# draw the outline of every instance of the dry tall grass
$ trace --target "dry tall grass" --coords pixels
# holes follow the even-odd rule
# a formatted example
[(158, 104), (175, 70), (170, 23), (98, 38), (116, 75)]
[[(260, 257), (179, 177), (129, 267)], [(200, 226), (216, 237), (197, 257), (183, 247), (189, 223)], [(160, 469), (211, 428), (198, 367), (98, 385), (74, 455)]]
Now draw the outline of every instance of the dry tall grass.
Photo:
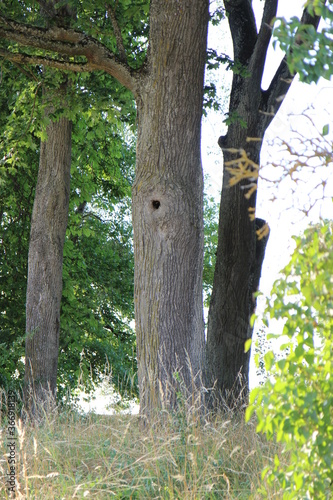
[[(262, 497), (256, 493), (261, 481), (261, 473), (265, 466), (273, 461), (275, 453), (279, 453), (274, 443), (268, 443), (256, 433), (254, 423), (245, 424), (242, 418), (229, 418), (224, 414), (204, 418), (180, 409), (176, 414), (164, 412), (147, 426), (137, 415), (120, 415), (104, 416), (91, 414), (83, 416), (74, 411), (60, 413), (57, 409), (45, 416), (43, 423), (36, 425), (18, 420), (16, 424), (17, 433), (16, 456), (16, 489), (15, 498), (43, 500), (82, 498), (111, 499), (258, 499)], [(7, 488), (6, 475), (8, 468), (8, 452), (7, 421), (1, 421), (0, 442), (0, 499), (10, 498)], [(274, 491), (270, 491), (270, 498), (275, 498)]]

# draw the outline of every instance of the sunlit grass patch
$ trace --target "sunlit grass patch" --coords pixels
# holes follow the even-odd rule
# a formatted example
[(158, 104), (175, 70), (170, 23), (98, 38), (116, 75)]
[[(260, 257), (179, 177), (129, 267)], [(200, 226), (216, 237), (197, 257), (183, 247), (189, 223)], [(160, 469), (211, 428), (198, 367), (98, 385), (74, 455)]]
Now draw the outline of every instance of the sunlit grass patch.
[[(101, 499), (116, 498), (217, 499), (222, 498), (235, 499), (260, 498), (254, 494), (261, 482), (261, 472), (273, 459), (277, 448), (256, 434), (254, 423), (245, 424), (243, 420), (220, 415), (209, 418), (184, 418), (182, 414), (164, 414), (146, 426), (138, 415), (80, 415), (72, 410), (64, 413), (54, 412), (39, 425), (17, 421), (16, 478), (16, 497), (30, 499), (96, 498)], [(1, 433), (0, 453), (3, 458), (1, 462), (0, 497), (9, 499), (6, 480), (7, 460), (7, 440), (5, 426)]]

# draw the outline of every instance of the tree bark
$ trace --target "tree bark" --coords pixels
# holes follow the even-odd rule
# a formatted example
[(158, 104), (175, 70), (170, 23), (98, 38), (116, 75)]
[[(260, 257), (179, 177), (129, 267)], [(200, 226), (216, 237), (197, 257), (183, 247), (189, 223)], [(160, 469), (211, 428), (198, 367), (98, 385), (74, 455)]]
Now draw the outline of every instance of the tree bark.
[[(265, 132), (279, 108), (294, 78), (290, 73), (285, 58), (281, 63), (267, 90), (261, 90), (261, 83), (267, 50), (271, 36), (271, 23), (276, 13), (278, 0), (266, 0), (260, 29), (258, 33), (252, 8), (249, 0), (227, 0), (225, 4), (234, 47), (234, 59), (243, 66), (243, 74), (234, 73), (229, 108), (230, 123), (227, 134), (219, 139), (219, 144), (223, 152), (224, 164), (219, 224), (218, 246), (213, 288), (209, 310), (206, 353), (206, 384), (216, 389), (212, 391), (211, 403), (220, 405), (222, 403), (232, 408), (241, 408), (248, 403), (249, 386), (248, 381), (250, 351), (244, 352), (245, 341), (252, 338), (253, 328), (250, 324), (251, 316), (255, 310), (256, 302), (254, 294), (258, 288), (268, 235), (259, 240), (256, 232), (262, 228), (266, 221), (255, 218), (257, 174), (260, 162), (260, 153)], [(241, 181), (231, 187), (230, 180), (233, 175), (229, 168), (240, 166), (250, 172), (250, 179)], [(305, 9), (302, 19), (303, 23), (318, 26), (319, 18), (310, 16)], [(252, 196), (244, 197), (252, 188)]]
[(135, 268), (135, 303), (139, 382), (142, 412), (148, 413), (165, 402), (174, 404), (176, 398), (168, 392), (168, 384), (174, 386), (173, 372), (178, 371), (190, 392), (195, 384), (194, 377), (201, 370), (204, 350), (204, 336), (202, 292), (203, 234), (203, 179), (200, 154), (200, 142), (204, 73), (209, 12), (209, 0), (152, 0), (150, 6), (148, 59), (138, 69), (128, 66), (126, 59), (126, 48), (122, 42), (116, 16), (110, 15), (118, 47), (119, 57), (98, 40), (76, 29), (66, 28), (66, 23), (43, 28), (28, 25), (0, 16), (0, 37), (15, 41), (20, 45), (41, 49), (52, 53), (52, 57), (46, 55), (21, 53), (0, 49), (0, 55), (19, 64), (40, 64), (78, 72), (83, 71), (104, 70), (132, 91), (137, 103), (138, 119), (137, 162), (135, 183), (133, 187), (133, 213)]
[(207, 0), (167, 1), (152, 1), (150, 19), (150, 52), (146, 78), (141, 82), (138, 100), (138, 129), (136, 175), (133, 191), (133, 216), (135, 271), (135, 308), (138, 366), (141, 412), (147, 414), (160, 406), (176, 404), (175, 384), (177, 385), (174, 375), (178, 373), (190, 394), (197, 385), (199, 373), (203, 366), (204, 334), (202, 295), (203, 239), (203, 178), (200, 151), (201, 123), (208, 15), (208, 4)]
[[(60, 322), (60, 305), (62, 293), (62, 273), (63, 249), (68, 216), (69, 200), (71, 156), (71, 134), (72, 124), (67, 118), (62, 117), (57, 121), (51, 121), (47, 127), (47, 140), (41, 143), (38, 177), (31, 223), (28, 264), (28, 273), (26, 307), (26, 334), (25, 385), (24, 394), (26, 407), (33, 417), (42, 412), (43, 404), (55, 401), (56, 391)], [(44, 100), (52, 105), (52, 99), (60, 96), (55, 91), (44, 90)]]

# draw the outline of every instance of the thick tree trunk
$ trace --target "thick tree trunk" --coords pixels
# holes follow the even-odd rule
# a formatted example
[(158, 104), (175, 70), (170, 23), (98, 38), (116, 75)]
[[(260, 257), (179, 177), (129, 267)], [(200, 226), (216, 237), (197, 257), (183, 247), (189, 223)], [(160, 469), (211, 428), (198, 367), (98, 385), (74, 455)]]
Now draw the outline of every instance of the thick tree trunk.
[(204, 350), (204, 334), (202, 294), (203, 236), (203, 180), (200, 151), (201, 122), (208, 15), (208, 2), (204, 0), (189, 0), (182, 2), (173, 1), (152, 2), (150, 21), (150, 55), (147, 75), (140, 87), (138, 100), (138, 130), (136, 176), (133, 188), (133, 211), (135, 274), (135, 308), (141, 413), (149, 414), (152, 409), (175, 403), (175, 372), (179, 374), (190, 393), (196, 385), (202, 365)]
[(71, 153), (71, 123), (67, 118), (63, 117), (55, 122), (50, 122), (47, 128), (47, 140), (41, 144), (38, 178), (32, 216), (28, 263), (27, 297), (26, 304), (26, 338), (25, 403), (28, 410), (32, 415), (39, 414), (43, 404), (55, 398), (56, 390), (60, 321), (60, 305), (62, 293), (62, 273), (63, 249), (68, 216), (70, 179)]

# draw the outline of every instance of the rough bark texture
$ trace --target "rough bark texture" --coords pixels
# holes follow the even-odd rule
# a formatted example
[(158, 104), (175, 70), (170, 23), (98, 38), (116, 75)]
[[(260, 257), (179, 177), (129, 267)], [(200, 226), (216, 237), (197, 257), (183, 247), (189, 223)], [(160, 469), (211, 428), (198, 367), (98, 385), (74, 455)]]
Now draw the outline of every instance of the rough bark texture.
[(71, 152), (71, 122), (66, 118), (62, 117), (58, 121), (50, 123), (47, 128), (47, 140), (41, 144), (38, 178), (32, 216), (29, 248), (26, 311), (26, 359), (25, 382), (25, 402), (28, 410), (33, 416), (40, 412), (43, 403), (55, 398), (56, 390), (60, 321), (60, 305), (62, 293), (62, 273), (63, 249), (68, 216), (70, 180)]
[(138, 365), (141, 411), (145, 413), (164, 404), (175, 404), (174, 372), (179, 372), (190, 392), (196, 384), (194, 378), (202, 368), (202, 358), (204, 351), (204, 336), (202, 294), (203, 236), (203, 180), (200, 151), (202, 105), (208, 14), (208, 2), (204, 0), (168, 1), (152, 1), (150, 20), (150, 53), (146, 77), (140, 88), (138, 102), (138, 131), (136, 177), (133, 189), (133, 214), (135, 265), (135, 307)]
[[(221, 198), (217, 257), (213, 288), (209, 312), (206, 357), (207, 374), (206, 383), (215, 386), (213, 401), (217, 402), (221, 400), (230, 407), (243, 407), (248, 398), (248, 378), (250, 351), (244, 352), (244, 342), (252, 337), (253, 329), (250, 325), (250, 319), (255, 309), (255, 300), (253, 294), (258, 289), (267, 238), (258, 239), (256, 233), (266, 222), (261, 219), (255, 219), (256, 191), (246, 200), (245, 195), (249, 180), (243, 180), (231, 188), (230, 183), (231, 174), (228, 168), (243, 155), (243, 167), (247, 158), (256, 165), (260, 165), (260, 152), (265, 132), (279, 108), (293, 80), (284, 58), (266, 92), (260, 88), (267, 50), (271, 35), (270, 23), (276, 14), (278, 0), (266, 0), (261, 26), (258, 34), (251, 4), (248, 0), (226, 0), (225, 4), (234, 46), (234, 59), (243, 65), (244, 75), (234, 74), (229, 109), (229, 115), (236, 119), (231, 123), (225, 136), (219, 138), (219, 144), (223, 152), (224, 161), (223, 184)], [(302, 21), (317, 26), (319, 19), (310, 17), (305, 10)], [(255, 186), (255, 176), (249, 181)], [(247, 124), (242, 126), (241, 120)]]
[(135, 184), (133, 188), (133, 212), (135, 267), (135, 304), (138, 359), (138, 370), (142, 411), (147, 413), (169, 400), (174, 404), (174, 394), (168, 395), (167, 382), (174, 386), (173, 373), (178, 370), (188, 389), (192, 388), (192, 375), (187, 365), (187, 355), (194, 375), (201, 369), (204, 345), (202, 290), (203, 236), (203, 180), (200, 153), (200, 140), (204, 73), (208, 19), (208, 0), (152, 0), (150, 8), (150, 31), (147, 61), (136, 71), (128, 65), (115, 12), (109, 13), (118, 47), (118, 56), (96, 39), (80, 31), (71, 29), (63, 23), (42, 28), (18, 23), (0, 14), (0, 37), (14, 41), (23, 46), (35, 47), (50, 52), (53, 56), (27, 53), (1, 49), (0, 55), (18, 64), (40, 64), (73, 71), (105, 70), (132, 91), (137, 101), (138, 117), (137, 166)]

